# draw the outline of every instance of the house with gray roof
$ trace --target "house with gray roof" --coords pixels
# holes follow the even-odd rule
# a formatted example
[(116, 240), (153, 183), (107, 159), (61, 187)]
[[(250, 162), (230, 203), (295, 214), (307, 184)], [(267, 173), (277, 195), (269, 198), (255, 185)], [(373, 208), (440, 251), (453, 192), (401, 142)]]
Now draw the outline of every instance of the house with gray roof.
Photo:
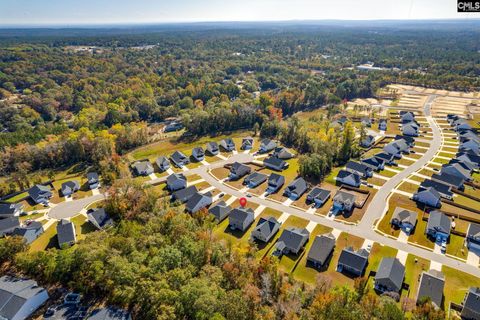
[(258, 222), (254, 229), (253, 229), (251, 234), (253, 239), (261, 241), (265, 243), (269, 242), (274, 235), (278, 232), (281, 225), (281, 223), (277, 221), (277, 219), (273, 217), (267, 217), (265, 218), (261, 217)]
[(362, 276), (368, 263), (369, 252), (364, 249), (360, 249), (356, 252), (352, 247), (348, 247), (343, 249), (339, 257), (337, 265), (337, 271), (346, 273), (350, 274), (354, 276)]
[(90, 223), (97, 229), (100, 230), (106, 228), (107, 228), (113, 225), (113, 221), (110, 217), (106, 212), (104, 208), (92, 208), (87, 211), (87, 218)]
[(47, 204), (49, 200), (53, 195), (49, 186), (46, 186), (38, 184), (29, 189), (28, 193), (30, 197), (35, 203), (42, 204)]
[(358, 174), (361, 178), (368, 178), (373, 176), (373, 170), (369, 167), (361, 163), (359, 163), (354, 161), (350, 161), (346, 164), (346, 168), (345, 170), (349, 172)]
[(310, 233), (307, 229), (303, 228), (287, 227), (282, 233), (275, 245), (275, 249), (273, 253), (276, 256), (280, 256), (286, 254), (291, 254), (298, 255), (299, 253), (304, 247), (309, 238)]
[(465, 295), (465, 297), (462, 303), (462, 307), (461, 316), (462, 320), (476, 320), (480, 319), (480, 288), (476, 287), (470, 287), (468, 291)]
[(214, 156), (218, 154), (219, 152), (219, 147), (217, 143), (215, 142), (208, 142), (207, 145), (206, 150), (210, 155)]
[(416, 225), (417, 221), (417, 216), (418, 216), (417, 212), (412, 211), (401, 207), (396, 207), (392, 215), (391, 222), (392, 225), (396, 227), (401, 229), (408, 235), (413, 231)]
[(161, 172), (167, 171), (170, 167), (170, 163), (167, 157), (163, 156), (161, 156), (157, 158), (156, 161), (157, 166)]
[(473, 168), (477, 171), (480, 167), (480, 156), (477, 155), (473, 153), (467, 152), (460, 152), (456, 154), (456, 159), (462, 162), (466, 162), (471, 163)]
[(397, 134), (396, 136), (395, 134), (394, 140), (404, 140), (406, 144), (410, 147), (414, 147), (415, 145), (415, 137), (408, 136), (404, 135), (401, 135)]
[(98, 173), (94, 172), (91, 172), (87, 173), (87, 182), (89, 186), (89, 189), (94, 190), (92, 189), (96, 189), (100, 187), (100, 181)]
[(278, 171), (282, 171), (288, 168), (289, 164), (285, 161), (281, 159), (277, 158), (273, 156), (271, 156), (263, 160), (263, 162), (264, 166), (272, 170)]
[(71, 181), (67, 181), (61, 184), (61, 192), (64, 197), (70, 196), (74, 193), (78, 191), (80, 189), (80, 185), (78, 181), (77, 180), (73, 180)]
[(175, 151), (170, 157), (170, 159), (174, 166), (178, 168), (181, 168), (190, 163), (190, 161), (188, 157), (183, 153), (179, 151)]
[(298, 177), (288, 185), (285, 189), (283, 194), (284, 196), (293, 200), (297, 200), (298, 199), (307, 191), (308, 187), (306, 182), (302, 177)]
[(68, 220), (64, 219), (63, 219), (57, 224), (56, 228), (57, 232), (57, 238), (59, 247), (62, 248), (65, 246), (70, 246), (76, 243), (76, 236), (74, 223)]
[(20, 203), (0, 203), (0, 218), (15, 217), (16, 217), (20, 216), (23, 211), (23, 205)]
[(419, 190), (414, 194), (412, 198), (413, 200), (426, 205), (429, 206), (436, 208), (440, 208), (441, 206), (441, 196), (439, 192), (434, 189), (436, 188), (431, 187)]
[(471, 172), (463, 167), (461, 164), (457, 163), (452, 163), (454, 164), (446, 164), (442, 165), (441, 173), (446, 173), (451, 175), (456, 176), (466, 181), (470, 181), (471, 179)]
[(222, 140), (221, 139), (220, 145), (221, 149), (222, 147), (224, 151), (229, 152), (233, 151), (236, 149), (234, 141), (230, 138), (226, 138)]
[(169, 175), (166, 180), (167, 189), (170, 191), (175, 191), (186, 188), (187, 186), (187, 180), (185, 176), (181, 173), (174, 173), (170, 175)]
[(363, 117), (361, 120), (361, 124), (366, 127), (370, 127), (372, 126), (372, 122), (371, 118), (367, 117)]
[(378, 129), (381, 131), (386, 131), (387, 129), (387, 120), (385, 119), (380, 119), (378, 123)]
[(331, 234), (325, 234), (316, 236), (307, 256), (307, 263), (311, 263), (314, 267), (319, 269), (324, 267), (332, 255), (335, 245), (336, 241), (335, 237)]
[(376, 273), (375, 277), (374, 286), (375, 290), (381, 292), (394, 292), (399, 293), (402, 287), (403, 281), (405, 274), (405, 267), (397, 258), (385, 257), (381, 261)]
[(453, 164), (457, 163), (461, 165), (464, 169), (471, 173), (472, 171), (476, 170), (475, 168), (475, 164), (471, 163), (472, 162), (467, 162), (459, 160), (454, 158), (455, 159), (451, 159), (448, 164)]
[(385, 161), (381, 159), (377, 158), (373, 156), (373, 157), (368, 158), (360, 160), (362, 164), (370, 168), (375, 171), (379, 171), (384, 169), (385, 163)]
[(320, 207), (330, 198), (331, 192), (331, 191), (318, 187), (314, 187), (307, 196), (306, 200), (307, 204), (314, 203), (315, 207)]
[(419, 135), (419, 131), (420, 127), (416, 122), (408, 122), (410, 123), (403, 124), (402, 127), (402, 133), (407, 136), (417, 137)]
[(351, 193), (342, 190), (338, 190), (333, 198), (333, 206), (332, 211), (337, 212), (348, 212), (352, 210), (354, 208), (356, 199), (355, 195)]
[(400, 159), (402, 156), (402, 154), (404, 154), (408, 153), (409, 149), (409, 147), (405, 140), (401, 139), (400, 140), (396, 140), (389, 143), (385, 146), (384, 145), (383, 151), (390, 154), (394, 156), (394, 158)]
[(268, 186), (266, 190), (266, 191), (268, 194), (272, 194), (277, 192), (281, 189), (285, 182), (285, 177), (281, 175), (275, 173), (271, 173), (268, 179)]
[(218, 224), (219, 223), (221, 222), (226, 218), (227, 218), (229, 214), (232, 209), (231, 207), (227, 205), (225, 201), (221, 201), (209, 208), (209, 214), (213, 215)]
[(423, 271), (420, 278), (420, 283), (417, 291), (416, 300), (417, 304), (424, 299), (429, 298), (433, 305), (438, 309), (442, 308), (443, 298), (443, 294), (445, 283), (445, 278), (442, 272), (432, 269), (427, 272)]
[(425, 231), (426, 235), (434, 239), (437, 243), (447, 242), (450, 235), (451, 227), (451, 219), (447, 215), (440, 211), (434, 210), (429, 213), (429, 216), (426, 229)]
[(251, 168), (248, 166), (238, 162), (236, 162), (232, 164), (230, 168), (230, 172), (229, 179), (232, 180), (238, 180), (251, 172)]
[(253, 223), (255, 219), (254, 216), (254, 211), (250, 208), (239, 207), (232, 210), (229, 215), (229, 225), (230, 229), (235, 230), (239, 230), (243, 232), (247, 230), (249, 226)]
[(408, 123), (414, 121), (415, 121), (415, 116), (412, 112), (408, 111), (400, 111), (400, 116), (402, 123)]
[(267, 181), (268, 176), (259, 172), (254, 172), (244, 178), (243, 185), (249, 186), (247, 187), (251, 188), (255, 188), (260, 185), (266, 181)]
[(295, 155), (286, 148), (284, 147), (276, 147), (272, 155), (273, 156), (279, 159), (286, 160), (290, 159), (295, 157)]
[(472, 223), (470, 223), (467, 231), (467, 235), (465, 240), (467, 248), (472, 251), (474, 251), (478, 254), (480, 254), (480, 224)]
[(371, 135), (366, 135), (360, 142), (360, 146), (365, 148), (369, 148), (373, 145), (375, 141), (375, 137)]
[(459, 146), (459, 151), (462, 152), (467, 152), (472, 153), (476, 155), (480, 155), (480, 142), (476, 140), (470, 139), (463, 141)]
[(206, 208), (212, 204), (212, 197), (211, 193), (208, 192), (203, 194), (198, 192), (189, 198), (186, 204), (186, 208), (187, 212), (191, 213), (195, 213), (201, 210), (202, 209)]
[(4, 276), (0, 277), (0, 319), (13, 320), (21, 320), (29, 318), (49, 299), (48, 291), (42, 287), (40, 287), (36, 281), (29, 279), (25, 279), (8, 276)]
[(337, 181), (346, 185), (352, 186), (358, 188), (359, 187), (361, 183), (361, 179), (359, 175), (357, 173), (353, 173), (346, 170), (340, 170), (337, 175), (336, 180)]
[(132, 166), (134, 171), (137, 176), (147, 176), (153, 173), (154, 172), (154, 168), (153, 167), (149, 161), (145, 160), (146, 161), (138, 161), (134, 163), (133, 164)]
[(44, 231), (42, 223), (41, 223), (37, 221), (31, 221), (31, 222), (23, 226), (18, 227), (13, 231), (12, 235), (22, 237), (25, 241), (26, 245), (31, 243), (39, 237)]
[(382, 153), (375, 154), (374, 157), (381, 161), (382, 161), (386, 164), (393, 165), (395, 164), (395, 159), (394, 155), (384, 152), (380, 152)]
[(88, 320), (132, 320), (131, 314), (127, 311), (125, 310), (112, 307), (105, 307), (107, 308), (102, 308), (93, 310), (87, 317)]
[(435, 189), (440, 195), (443, 198), (450, 200), (453, 198), (453, 193), (451, 189), (451, 186), (445, 184), (439, 183), (433, 180), (432, 180), (427, 179), (422, 182), (421, 183), (418, 190), (420, 191), (423, 190), (430, 188), (430, 187)]
[(464, 190), (464, 179), (460, 177), (456, 176), (443, 172), (444, 173), (437, 174), (433, 174), (431, 178), (431, 180), (435, 181), (442, 184), (449, 186), (458, 190)]
[(204, 160), (205, 158), (205, 154), (203, 148), (199, 147), (197, 147), (192, 150), (192, 156), (195, 160), (199, 162)]
[(267, 139), (262, 139), (261, 142), (260, 147), (258, 152), (261, 153), (267, 153), (275, 149), (277, 146), (276, 142), (273, 140), (266, 138)]
[(0, 237), (10, 234), (17, 228), (20, 227), (20, 222), (19, 218), (14, 216), (15, 217), (10, 217), (2, 219), (0, 219)]
[(246, 137), (242, 139), (241, 151), (242, 150), (251, 150), (253, 148), (254, 140), (252, 137)]
[(198, 192), (198, 191), (195, 185), (193, 185), (182, 189), (178, 190), (172, 193), (172, 198), (171, 196), (172, 201), (179, 201), (182, 203), (186, 203), (192, 196)]

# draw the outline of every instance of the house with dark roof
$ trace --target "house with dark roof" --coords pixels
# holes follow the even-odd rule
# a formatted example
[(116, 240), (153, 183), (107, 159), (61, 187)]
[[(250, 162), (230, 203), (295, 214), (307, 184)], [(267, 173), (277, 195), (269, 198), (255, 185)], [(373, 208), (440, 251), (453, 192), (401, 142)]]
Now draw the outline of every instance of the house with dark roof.
[(372, 169), (372, 170), (379, 171), (384, 169), (385, 167), (385, 161), (379, 158), (373, 157), (368, 158), (360, 160), (362, 164)]
[(470, 223), (467, 231), (466, 240), (465, 238), (466, 245), (468, 249), (480, 254), (480, 224), (472, 223)]
[(23, 278), (17, 278), (9, 276), (2, 276), (0, 279), (0, 319), (13, 320), (18, 320), (29, 319), (49, 298), (47, 290), (39, 286), (37, 282), (33, 280)]
[(370, 118), (368, 117), (363, 117), (361, 120), (361, 124), (366, 127), (370, 127), (372, 126), (372, 122)]
[(476, 287), (470, 287), (466, 294), (462, 304), (462, 308), (461, 315), (462, 320), (476, 320), (480, 319), (480, 288)]
[(268, 186), (266, 190), (267, 193), (270, 194), (276, 193), (277, 191), (281, 189), (285, 182), (285, 177), (281, 175), (275, 173), (271, 173), (268, 179)]
[(239, 207), (232, 210), (229, 215), (229, 225), (230, 229), (235, 230), (239, 230), (243, 232), (247, 230), (249, 226), (253, 223), (255, 219), (254, 216), (254, 211), (250, 208)]
[(410, 123), (403, 124), (402, 127), (402, 133), (407, 136), (417, 137), (419, 135), (419, 131), (420, 127), (416, 122), (408, 122)]
[(333, 198), (333, 204), (332, 211), (337, 212), (348, 212), (352, 210), (355, 204), (356, 199), (355, 195), (341, 190), (338, 190)]
[(400, 111), (400, 116), (402, 123), (408, 123), (414, 121), (415, 121), (415, 116), (412, 112), (408, 111)]
[(227, 218), (232, 208), (225, 203), (225, 201), (221, 201), (209, 208), (209, 214), (213, 215), (218, 224), (219, 223), (221, 222), (226, 218)]
[(0, 218), (15, 217), (16, 217), (20, 216), (23, 211), (23, 205), (20, 203), (0, 203)]
[(49, 200), (53, 195), (51, 191), (50, 187), (38, 184), (29, 189), (28, 193), (30, 197), (35, 203), (42, 204), (47, 204)]
[(56, 228), (57, 232), (57, 238), (59, 247), (62, 248), (65, 246), (70, 246), (76, 243), (76, 236), (74, 223), (68, 220), (64, 219), (63, 219), (57, 224)]
[(281, 159), (277, 158), (273, 156), (271, 156), (263, 160), (263, 162), (264, 166), (270, 169), (277, 171), (282, 171), (288, 168), (289, 164), (285, 161)]
[(381, 261), (376, 273), (375, 277), (374, 286), (375, 290), (381, 292), (400, 292), (405, 274), (405, 267), (397, 258), (385, 257)]
[(417, 304), (424, 299), (428, 298), (434, 305), (438, 309), (442, 308), (443, 298), (443, 294), (445, 283), (445, 278), (442, 272), (435, 270), (429, 270), (429, 272), (423, 271), (420, 278), (420, 283), (417, 291), (416, 300)]
[(254, 140), (252, 137), (245, 137), (247, 138), (243, 138), (242, 141), (241, 150), (251, 150), (253, 148)]
[(470, 181), (471, 179), (471, 172), (466, 169), (461, 165), (458, 163), (455, 163), (451, 164), (446, 164), (442, 165), (441, 173), (445, 173), (456, 176), (465, 180), (466, 181)]
[(314, 267), (319, 269), (324, 267), (332, 255), (335, 246), (336, 240), (334, 236), (330, 234), (324, 234), (316, 236), (310, 249), (307, 256), (307, 262), (313, 265)]
[(412, 211), (401, 207), (396, 207), (392, 215), (391, 222), (392, 225), (396, 227), (401, 229), (408, 235), (413, 231), (416, 225), (417, 221), (417, 216), (418, 216), (417, 212)]
[(361, 178), (368, 178), (373, 176), (373, 170), (369, 167), (361, 163), (356, 162), (352, 161), (350, 161), (346, 164), (346, 168), (345, 170), (349, 172), (358, 174)]
[(293, 200), (297, 200), (298, 199), (307, 191), (308, 187), (306, 182), (302, 177), (298, 177), (288, 185), (285, 189), (283, 194), (284, 196)]
[(368, 259), (369, 253), (366, 249), (360, 249), (356, 252), (352, 247), (348, 247), (343, 249), (339, 257), (337, 265), (337, 272), (344, 272), (356, 276), (362, 276), (368, 263)]
[(234, 141), (230, 138), (226, 138), (222, 140), (221, 139), (220, 146), (225, 150), (223, 151), (229, 152), (233, 151), (236, 149)]
[(231, 165), (230, 170), (229, 179), (232, 180), (238, 180), (251, 172), (251, 168), (248, 166), (244, 164), (237, 162), (236, 162)]
[(170, 167), (170, 163), (167, 157), (163, 156), (161, 156), (156, 159), (156, 163), (158, 167), (161, 172), (167, 171)]
[(307, 229), (303, 228), (287, 227), (282, 233), (275, 245), (275, 249), (272, 255), (279, 256), (286, 254), (293, 254), (297, 255), (304, 247), (309, 238), (310, 233)]
[(89, 184), (89, 188), (92, 190), (100, 187), (100, 182), (98, 173), (94, 172), (91, 172), (87, 173), (87, 183)]
[(447, 242), (450, 235), (451, 227), (451, 220), (447, 215), (440, 211), (434, 210), (429, 213), (429, 216), (426, 229), (425, 231), (426, 235), (434, 239), (439, 243)]
[(194, 186), (190, 186), (183, 189), (178, 190), (172, 193), (172, 201), (179, 201), (182, 203), (186, 203), (192, 196), (198, 192), (197, 188), (193, 185)]
[(30, 244), (31, 243), (35, 240), (42, 234), (43, 234), (44, 230), (42, 223), (41, 223), (37, 221), (31, 221), (31, 222), (23, 226), (21, 226), (15, 229), (12, 234), (14, 236), (18, 236), (23, 238), (26, 244)]
[(469, 172), (471, 172), (470, 173), (476, 169), (475, 166), (476, 165), (472, 163), (467, 161), (463, 161), (453, 158), (455, 159), (451, 159), (448, 164), (452, 165), (457, 163), (458, 164), (463, 168)]
[(267, 181), (268, 176), (259, 172), (254, 172), (245, 177), (243, 184), (249, 187), (250, 188), (255, 188), (260, 185), (266, 181)]
[(199, 147), (195, 147), (197, 148), (193, 148), (192, 152), (192, 156), (195, 160), (199, 162), (204, 160), (205, 158), (205, 154), (203, 148)]
[(175, 191), (186, 188), (187, 186), (187, 180), (185, 176), (181, 173), (175, 173), (170, 175), (169, 175), (166, 180), (167, 189), (170, 191)]
[(337, 175), (336, 180), (337, 181), (346, 185), (352, 186), (358, 188), (359, 187), (361, 183), (361, 179), (359, 175), (357, 173), (353, 173), (345, 170), (340, 170)]
[(309, 204), (314, 203), (315, 207), (319, 207), (323, 206), (326, 201), (330, 198), (331, 192), (330, 190), (323, 189), (319, 187), (314, 187), (307, 196), (306, 201)]
[(20, 227), (20, 222), (19, 218), (14, 216), (15, 217), (10, 217), (2, 219), (0, 219), (0, 237), (10, 234), (17, 228)]
[(90, 320), (132, 320), (131, 314), (127, 311), (125, 310), (112, 307), (105, 307), (107, 308), (102, 308), (93, 310), (88, 316), (87, 319)]
[(378, 123), (378, 129), (381, 131), (386, 131), (387, 129), (387, 120), (385, 119), (380, 119)]
[(211, 193), (208, 192), (204, 194), (198, 192), (189, 198), (186, 204), (186, 211), (190, 213), (195, 213), (201, 210), (202, 209), (206, 208), (212, 204), (212, 197)]
[(209, 154), (213, 156), (218, 154), (219, 152), (219, 147), (217, 143), (215, 142), (208, 142), (207, 145), (206, 150)]
[(110, 217), (106, 212), (104, 208), (92, 208), (87, 211), (87, 218), (90, 223), (97, 229), (99, 230), (107, 228), (113, 225), (113, 221)]
[(402, 154), (404, 154), (408, 153), (409, 149), (409, 147), (405, 140), (401, 139), (402, 140), (396, 140), (389, 143), (383, 148), (384, 152), (388, 153), (394, 156), (394, 158), (400, 159), (402, 156)]
[(178, 168), (181, 168), (186, 165), (190, 163), (190, 161), (188, 157), (186, 155), (179, 151), (175, 151), (170, 157), (170, 159), (174, 166)]
[(266, 138), (267, 139), (262, 139), (261, 142), (260, 147), (258, 152), (261, 153), (267, 153), (275, 149), (277, 146), (276, 142), (273, 140)]
[(182, 129), (183, 129), (183, 124), (179, 122), (171, 122), (165, 126), (163, 130), (165, 133), (178, 131)]
[(272, 155), (273, 156), (280, 159), (285, 160), (287, 160), (295, 157), (295, 155), (286, 148), (284, 147), (276, 147)]
[(265, 243), (269, 242), (272, 238), (279, 230), (281, 223), (277, 221), (277, 219), (273, 217), (268, 217), (264, 218), (262, 216), (253, 230), (251, 234), (252, 238)]
[(71, 181), (67, 181), (61, 184), (61, 192), (64, 197), (70, 196), (74, 193), (78, 191), (80, 189), (80, 185), (78, 181), (77, 180), (73, 180)]
[(440, 195), (443, 198), (450, 200), (453, 198), (453, 193), (450, 186), (431, 180), (425, 179), (420, 185), (418, 191), (421, 191), (430, 188), (434, 188)]
[(154, 168), (153, 167), (149, 161), (138, 161), (134, 163), (133, 162), (132, 168), (133, 166), (134, 173), (138, 176), (147, 176), (153, 173), (154, 172)]
[(371, 135), (366, 135), (362, 140), (361, 138), (360, 145), (361, 147), (368, 148), (372, 146), (373, 145), (375, 141), (375, 137)]
[(431, 180), (435, 181), (442, 184), (449, 186), (458, 190), (464, 190), (464, 179), (460, 177), (456, 176), (443, 172), (444, 173), (437, 174), (433, 174), (431, 178)]
[(410, 136), (402, 135), (397, 134), (396, 136), (395, 134), (394, 140), (404, 140), (406, 144), (410, 147), (414, 147), (415, 145), (415, 138)]
[(460, 132), (458, 131), (467, 130), (472, 130), (472, 127), (466, 122), (462, 122), (464, 123), (457, 123), (455, 126), (455, 131)]
[(395, 159), (394, 155), (384, 152), (382, 152), (375, 155), (373, 156), (381, 161), (382, 161), (386, 164), (393, 165), (395, 164)]
[(464, 152), (460, 152), (456, 154), (456, 159), (461, 162), (470, 163), (471, 163), (473, 168), (477, 171), (480, 167), (480, 156), (473, 154), (475, 153)]
[(441, 206), (441, 196), (439, 192), (434, 189), (436, 188), (430, 187), (420, 190), (418, 190), (415, 194), (414, 193), (412, 198), (413, 200), (426, 205), (436, 208), (440, 208)]
[(468, 152), (472, 153), (476, 155), (480, 155), (480, 142), (476, 140), (470, 139), (463, 141), (459, 146), (459, 151), (462, 152)]

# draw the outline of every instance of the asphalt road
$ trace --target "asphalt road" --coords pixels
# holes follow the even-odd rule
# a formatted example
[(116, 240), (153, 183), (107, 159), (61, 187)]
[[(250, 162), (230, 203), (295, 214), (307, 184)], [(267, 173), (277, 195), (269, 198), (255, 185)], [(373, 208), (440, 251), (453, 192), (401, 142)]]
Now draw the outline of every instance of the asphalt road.
[(48, 213), (48, 216), (52, 218), (57, 219), (69, 218), (74, 216), (78, 214), (81, 210), (85, 208), (92, 203), (99, 201), (105, 198), (104, 194), (99, 194), (79, 199), (66, 202), (65, 201), (57, 204), (53, 207), (52, 207)]

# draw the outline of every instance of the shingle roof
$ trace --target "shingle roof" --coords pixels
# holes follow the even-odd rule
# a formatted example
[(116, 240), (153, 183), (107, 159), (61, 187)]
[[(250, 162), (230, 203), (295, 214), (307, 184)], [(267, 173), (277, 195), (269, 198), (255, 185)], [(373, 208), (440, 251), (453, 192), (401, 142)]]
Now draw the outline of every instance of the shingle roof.
[(308, 239), (310, 233), (307, 229), (303, 228), (299, 228), (289, 227), (284, 230), (276, 243), (283, 243), (282, 247), (285, 247), (292, 251), (298, 252), (304, 243), (305, 239)]
[(449, 217), (442, 212), (437, 210), (436, 210), (429, 212), (429, 216), (427, 226), (427, 230), (433, 229), (434, 230), (442, 232), (448, 234), (450, 234), (451, 225), (451, 221)]
[(371, 171), (371, 168), (361, 163), (356, 162), (352, 161), (350, 161), (346, 164), (346, 168), (351, 170), (359, 172), (365, 175), (366, 174)]
[(57, 235), (58, 243), (60, 247), (64, 244), (66, 243), (70, 243), (75, 241), (75, 230), (73, 222), (69, 221), (65, 219), (62, 219), (57, 225), (56, 230), (57, 228)]
[(268, 179), (268, 183), (271, 184), (276, 184), (281, 180), (283, 176), (275, 173), (271, 173)]
[(335, 246), (336, 239), (330, 234), (325, 234), (323, 235), (316, 236), (310, 249), (308, 253), (308, 259), (319, 262), (323, 265), (329, 257)]
[(271, 234), (280, 226), (280, 223), (274, 217), (270, 217), (264, 218), (262, 216), (258, 222), (254, 230), (255, 231), (264, 235), (264, 236), (267, 240)]
[(411, 211), (401, 207), (396, 207), (393, 213), (392, 218), (392, 219), (396, 219), (402, 222), (402, 223), (406, 223), (407, 222), (413, 225), (415, 225), (417, 220), (417, 216), (418, 216), (417, 212)]
[(354, 203), (356, 199), (355, 195), (341, 190), (338, 190), (335, 195), (333, 199), (336, 203), (337, 202), (352, 204)]
[(346, 265), (356, 270), (360, 271), (364, 270), (368, 262), (368, 251), (361, 249), (355, 252), (352, 247), (348, 247), (343, 249), (339, 257), (338, 264)]
[(385, 280), (389, 282), (394, 285), (396, 289), (400, 290), (402, 286), (403, 280), (405, 273), (405, 266), (396, 258), (387, 257), (382, 259), (380, 264), (377, 270), (375, 278), (376, 281), (380, 280)]
[(187, 202), (194, 194), (198, 192), (197, 188), (193, 185), (183, 189), (178, 190), (174, 192), (173, 191), (172, 197), (174, 200), (178, 200), (182, 202)]
[(244, 179), (245, 183), (249, 183), (260, 184), (266, 181), (268, 177), (266, 176), (268, 175), (257, 172), (253, 172)]
[(347, 177), (352, 176), (355, 181), (358, 182), (360, 181), (360, 176), (358, 174), (354, 173), (344, 170), (340, 170), (337, 175), (337, 179), (338, 178), (342, 179)]
[(268, 166), (268, 165), (275, 168), (279, 168), (282, 169), (286, 164), (287, 163), (283, 160), (273, 156), (264, 159), (263, 163)]
[(444, 285), (445, 285), (444, 276), (440, 271), (435, 270), (431, 270), (428, 272), (422, 272), (419, 287), (417, 294), (417, 301), (425, 297), (429, 297), (434, 304), (439, 308), (442, 306), (443, 295)]
[(303, 178), (299, 177), (293, 181), (288, 185), (288, 189), (292, 190), (293, 191), (299, 190), (302, 191), (306, 189), (307, 189), (307, 184), (305, 180)]
[(435, 174), (432, 175), (432, 179), (437, 181), (454, 187), (459, 188), (463, 185), (464, 181), (464, 179), (460, 177), (443, 172), (445, 173)]
[(87, 215), (91, 217), (96, 222), (100, 228), (103, 228), (108, 226), (113, 225), (113, 221), (105, 211), (103, 208), (98, 208), (96, 209), (90, 209), (87, 213)]
[(188, 200), (186, 204), (186, 210), (190, 212), (193, 212), (194, 210), (200, 202), (205, 201), (207, 207), (212, 202), (212, 198), (210, 193), (203, 194), (198, 192), (194, 194), (188, 199)]
[(186, 155), (179, 151), (175, 151), (170, 157), (172, 160), (173, 161), (178, 164), (189, 161)]
[(43, 224), (37, 221), (33, 221), (27, 225), (17, 228), (14, 230), (13, 235), (24, 236), (28, 230), (38, 230), (43, 228)]
[(420, 184), (420, 188), (426, 189), (431, 187), (433, 188), (441, 194), (443, 194), (449, 196), (453, 196), (453, 192), (451, 190), (451, 186), (446, 185), (432, 180), (427, 180), (429, 179), (425, 180)]
[(98, 173), (94, 172), (91, 172), (87, 173), (87, 179), (90, 184), (93, 183), (98, 182), (99, 178), (99, 177)]
[(20, 226), (20, 222), (18, 217), (6, 217), (8, 218), (0, 219), (0, 236), (1, 236), (6, 232), (7, 232), (12, 229)]
[(469, 226), (467, 233), (467, 237), (470, 238), (477, 239), (477, 241), (480, 241), (480, 224), (472, 223), (470, 223)]
[(232, 219), (238, 221), (244, 221), (249, 215), (253, 215), (254, 213), (254, 211), (250, 208), (245, 208), (239, 207), (232, 210), (229, 215), (230, 219)]
[(111, 307), (106, 308), (98, 309), (97, 309), (91, 312), (88, 317), (87, 319), (92, 320), (127, 320), (131, 319), (130, 313), (129, 312), (124, 310)]
[(465, 298), (461, 315), (463, 319), (480, 319), (480, 288), (471, 287), (468, 292)]
[[(36, 281), (28, 279), (21, 279), (8, 276), (2, 276), (0, 279), (0, 318), (12, 319), (13, 317), (18, 316), (17, 314), (29, 299), (37, 295), (46, 289), (38, 286)], [(36, 310), (29, 310), (28, 311), (33, 312)]]
[(21, 203), (0, 203), (0, 215), (13, 215), (17, 210), (21, 210), (23, 206)]
[(74, 180), (70, 181), (67, 181), (61, 184), (61, 190), (63, 194), (67, 193), (71, 193), (76, 191), (79, 190), (80, 186), (78, 181)]
[(186, 177), (181, 173), (174, 173), (170, 175), (169, 175), (166, 180), (167, 184), (169, 185), (173, 184), (177, 181), (187, 182), (185, 181), (187, 180)]
[(323, 202), (330, 196), (331, 192), (330, 190), (323, 189), (318, 187), (314, 187), (308, 195), (308, 197), (310, 197), (313, 199), (318, 199), (322, 201)]
[(229, 213), (232, 209), (230, 206), (226, 205), (225, 201), (221, 201), (209, 209), (209, 213), (211, 214), (219, 221), (223, 220)]

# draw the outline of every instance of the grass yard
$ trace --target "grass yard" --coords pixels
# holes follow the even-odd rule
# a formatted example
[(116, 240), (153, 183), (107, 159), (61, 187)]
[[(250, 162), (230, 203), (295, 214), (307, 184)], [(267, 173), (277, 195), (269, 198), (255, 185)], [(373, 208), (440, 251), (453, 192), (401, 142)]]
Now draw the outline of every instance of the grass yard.
[(331, 172), (328, 176), (325, 177), (324, 181), (333, 185), (336, 185), (336, 181), (335, 178), (337, 177), (338, 173), (342, 168), (340, 167), (335, 167), (337, 168), (333, 168)]
[(58, 243), (57, 240), (56, 233), (57, 235), (56, 230), (57, 222), (55, 222), (47, 229), (46, 229), (42, 235), (31, 243), (30, 246), (29, 250), (33, 252), (38, 251), (42, 251), (48, 248), (56, 247)]
[(85, 238), (86, 234), (87, 234), (96, 230), (94, 226), (90, 223), (84, 215), (78, 215), (72, 218), (71, 219), (72, 224), (73, 223), (75, 227), (75, 231), (77, 239), (77, 240), (81, 240)]
[(414, 193), (418, 190), (419, 187), (420, 186), (415, 184), (407, 182), (403, 182), (398, 186), (398, 190), (399, 190), (411, 193), (413, 194)]
[(395, 162), (400, 165), (410, 166), (410, 165), (414, 163), (414, 161), (403, 158), (400, 159)]
[(408, 297), (414, 299), (416, 298), (417, 290), (419, 284), (420, 276), (423, 271), (429, 271), (430, 262), (429, 260), (409, 254), (406, 261), (405, 268), (405, 278), (404, 282), (409, 284), (409, 288)]
[[(460, 195), (457, 194), (454, 198), (454, 202), (472, 209), (480, 209), (480, 202), (470, 198)], [(480, 196), (478, 190), (476, 196)]]
[(16, 203), (24, 199), (29, 196), (28, 193), (29, 192), (24, 192), (12, 197), (5, 200), (5, 202), (10, 203)]
[(372, 246), (369, 257), (369, 263), (367, 267), (365, 275), (366, 274), (367, 275), (372, 271), (377, 271), (379, 265), (382, 259), (382, 258), (389, 257), (395, 257), (397, 253), (398, 250), (378, 243), (374, 243)]
[(224, 179), (228, 177), (230, 172), (229, 170), (223, 167), (219, 167), (221, 168), (216, 168), (211, 170), (211, 174), (215, 177), (220, 180)]
[(385, 177), (389, 177), (389, 178), (394, 176), (398, 173), (388, 170), (383, 170), (377, 173), (378, 174)]
[(445, 306), (447, 306), (452, 302), (459, 304), (463, 301), (465, 294), (470, 287), (480, 287), (480, 279), (468, 274), (464, 273), (457, 269), (454, 269), (443, 265), (442, 270), (445, 276), (445, 286), (444, 290), (445, 302)]
[(47, 213), (41, 212), (43, 213), (36, 213), (27, 215), (23, 215), (19, 217), (19, 219), (20, 221), (33, 220), (43, 217)]
[(447, 254), (453, 255), (466, 260), (468, 254), (468, 250), (464, 245), (465, 238), (451, 233), (449, 241), (447, 245)]
[[(444, 159), (436, 157), (431, 161), (442, 164), (445, 164), (447, 163), (451, 160), (449, 159)], [(453, 155), (449, 155), (449, 158), (453, 157), (451, 156)]]
[(425, 233), (426, 228), (427, 224), (427, 221), (423, 221), (421, 217), (421, 214), (419, 214), (417, 219), (417, 223), (416, 227), (413, 232), (409, 237), (408, 241), (428, 248), (433, 249), (434, 247), (434, 243), (432, 240), (428, 239)]
[(400, 230), (392, 228), (390, 222), (394, 211), (396, 207), (400, 207), (404, 208), (408, 210), (415, 211), (421, 214), (421, 210), (416, 207), (415, 203), (410, 200), (405, 196), (397, 194), (393, 194), (389, 201), (389, 208), (385, 216), (383, 217), (378, 226), (379, 230), (387, 234), (389, 234), (395, 237), (399, 237)]

